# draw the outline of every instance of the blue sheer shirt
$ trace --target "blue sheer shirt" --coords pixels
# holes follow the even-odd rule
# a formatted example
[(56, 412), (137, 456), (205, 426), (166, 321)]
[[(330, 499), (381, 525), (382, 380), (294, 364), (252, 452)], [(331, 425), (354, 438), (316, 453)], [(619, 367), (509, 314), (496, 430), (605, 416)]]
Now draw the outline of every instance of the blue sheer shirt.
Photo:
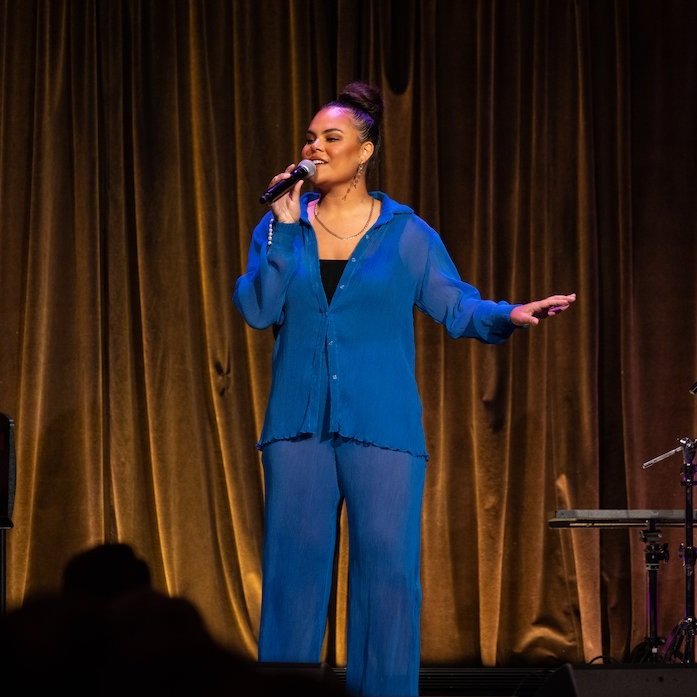
[(321, 281), (316, 237), (308, 218), (307, 205), (319, 195), (308, 192), (301, 197), (301, 215), (297, 224), (274, 223), (272, 245), (266, 244), (271, 212), (264, 216), (253, 232), (246, 273), (236, 281), (233, 300), (248, 325), (261, 330), (275, 325), (276, 335), (272, 361), (272, 382), (262, 432), (257, 446), (316, 433), (325, 399), (329, 401), (330, 432), (376, 446), (427, 457), (420, 398), (415, 373), (414, 307), (444, 326), (451, 338), (468, 337), (488, 343), (501, 343), (516, 329), (509, 316), (515, 304), (482, 299), (478, 290), (461, 279), (438, 234), (408, 207), (377, 191), (370, 194), (382, 203), (378, 220), (358, 242), (347, 263), (330, 304), (327, 300)]

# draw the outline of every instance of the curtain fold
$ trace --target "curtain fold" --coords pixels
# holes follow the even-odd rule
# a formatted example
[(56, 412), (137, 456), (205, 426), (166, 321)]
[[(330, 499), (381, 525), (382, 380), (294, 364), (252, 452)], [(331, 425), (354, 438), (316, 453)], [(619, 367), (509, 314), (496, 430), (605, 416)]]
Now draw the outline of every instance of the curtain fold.
[[(306, 126), (316, 109), (352, 79), (367, 79), (382, 90), (386, 106), (384, 148), (371, 188), (381, 188), (416, 209), (441, 235), (462, 275), (487, 297), (522, 302), (557, 292), (578, 292), (572, 311), (495, 347), (450, 339), (431, 321), (416, 315), (417, 369), (429, 449), (422, 550), (423, 662), (513, 665), (625, 657), (646, 636), (644, 548), (637, 531), (555, 530), (546, 523), (555, 510), (577, 508), (682, 508), (679, 456), (643, 471), (640, 463), (675, 446), (676, 437), (695, 436), (697, 401), (687, 391), (697, 376), (697, 133), (697, 46), (697, 5), (679, 0), (597, 0), (333, 2), (257, 0), (0, 1), (0, 409), (16, 420), (18, 483), (8, 562), (10, 605), (57, 585), (69, 556), (100, 541), (127, 541), (148, 561), (157, 588), (195, 601), (215, 635), (241, 654), (255, 656), (259, 617), (263, 479), (256, 445), (269, 387), (273, 336), (246, 328), (230, 302), (234, 280), (243, 271), (251, 229), (263, 212), (256, 200), (275, 172), (298, 160)], [(324, 657), (338, 665), (345, 661), (347, 542), (343, 517)], [(681, 529), (664, 530), (672, 557), (660, 570), (660, 635), (664, 637), (683, 616), (683, 572), (677, 552)]]

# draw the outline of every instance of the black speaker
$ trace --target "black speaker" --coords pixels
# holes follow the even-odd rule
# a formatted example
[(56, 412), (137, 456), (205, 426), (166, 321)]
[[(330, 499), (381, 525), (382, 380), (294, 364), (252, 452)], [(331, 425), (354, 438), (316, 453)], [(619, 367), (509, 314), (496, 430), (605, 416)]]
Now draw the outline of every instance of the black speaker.
[(677, 664), (622, 664), (575, 666), (567, 664), (556, 670), (535, 694), (535, 697), (678, 697), (697, 694), (697, 666)]
[(16, 475), (16, 467), (14, 437), (14, 421), (5, 414), (0, 413), (0, 528), (12, 528), (12, 515), (14, 499)]
[(4, 615), (6, 611), (7, 579), (6, 562), (6, 531), (12, 527), (12, 515), (14, 499), (16, 469), (14, 439), (14, 423), (10, 417), (0, 413), (0, 615)]

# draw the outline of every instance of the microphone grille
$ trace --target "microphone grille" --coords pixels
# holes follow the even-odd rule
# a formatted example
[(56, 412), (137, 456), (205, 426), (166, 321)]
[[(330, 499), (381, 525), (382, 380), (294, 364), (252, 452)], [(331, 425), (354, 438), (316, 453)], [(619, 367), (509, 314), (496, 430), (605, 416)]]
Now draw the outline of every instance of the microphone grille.
[(316, 171), (316, 167), (312, 161), (308, 159), (303, 159), (298, 166), (300, 168), (304, 168), (307, 172), (307, 176), (310, 177), (314, 175)]

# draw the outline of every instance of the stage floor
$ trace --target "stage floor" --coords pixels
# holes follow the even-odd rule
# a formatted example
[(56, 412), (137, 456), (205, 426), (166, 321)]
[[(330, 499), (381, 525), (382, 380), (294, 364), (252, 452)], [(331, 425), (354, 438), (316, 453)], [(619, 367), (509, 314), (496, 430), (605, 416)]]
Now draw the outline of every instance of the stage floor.
[[(548, 680), (554, 669), (541, 669), (472, 668), (453, 666), (426, 666), (420, 670), (420, 694), (424, 697), (457, 697), (533, 697), (540, 687)], [(345, 683), (345, 668), (333, 668), (341, 681)]]
[[(624, 697), (678, 697), (684, 695), (697, 695), (697, 665), (650, 663), (612, 663), (575, 666), (568, 665), (545, 669), (521, 668), (474, 668), (454, 666), (423, 666), (420, 672), (420, 696), (425, 697), (525, 697)], [(345, 682), (345, 669), (334, 668), (335, 672), (340, 681)]]
[(538, 690), (548, 679), (554, 669), (543, 670), (491, 668), (470, 668), (432, 667), (423, 669), (420, 673), (420, 694), (426, 696), (453, 696), (460, 695), (464, 697), (533, 697)]

